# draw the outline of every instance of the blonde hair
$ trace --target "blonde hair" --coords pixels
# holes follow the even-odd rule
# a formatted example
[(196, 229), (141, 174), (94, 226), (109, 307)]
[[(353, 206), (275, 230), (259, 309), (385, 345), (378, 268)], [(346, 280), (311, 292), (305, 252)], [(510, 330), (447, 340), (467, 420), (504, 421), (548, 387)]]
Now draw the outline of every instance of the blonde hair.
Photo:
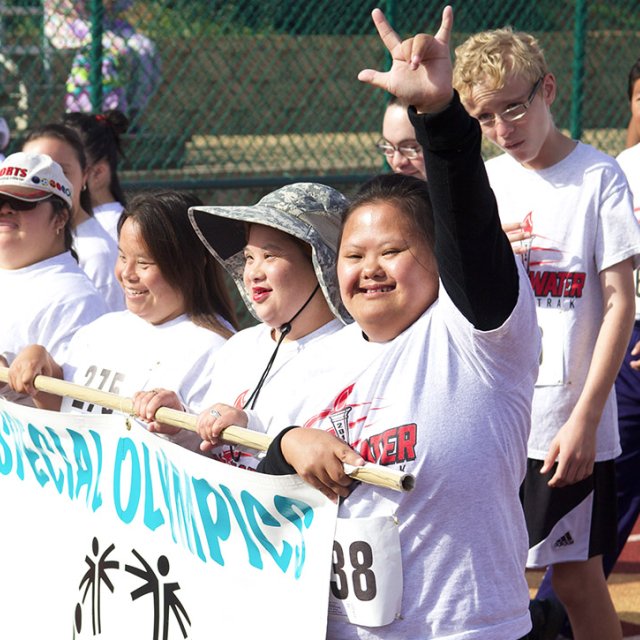
[(453, 84), (463, 101), (471, 96), (474, 86), (481, 83), (492, 89), (500, 89), (505, 85), (507, 76), (513, 74), (524, 77), (533, 83), (548, 72), (547, 64), (542, 50), (535, 36), (522, 32), (514, 32), (510, 26), (499, 29), (481, 32), (470, 37), (455, 50), (456, 59), (453, 74)]

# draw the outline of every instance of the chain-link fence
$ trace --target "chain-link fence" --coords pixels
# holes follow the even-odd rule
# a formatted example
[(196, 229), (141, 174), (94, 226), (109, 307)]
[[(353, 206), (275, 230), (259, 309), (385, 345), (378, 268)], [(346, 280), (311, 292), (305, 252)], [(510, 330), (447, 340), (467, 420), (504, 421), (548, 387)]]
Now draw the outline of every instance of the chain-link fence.
[[(17, 149), (27, 128), (60, 118), (64, 111), (118, 105), (130, 114), (133, 126), (126, 138), (125, 182), (131, 187), (157, 185), (209, 189), (210, 201), (234, 202), (240, 186), (266, 190), (288, 181), (308, 178), (340, 185), (355, 184), (384, 167), (382, 157), (374, 150), (386, 95), (356, 81), (358, 70), (368, 67), (382, 68), (387, 62), (369, 15), (375, 4), (358, 0), (96, 0), (0, 0), (0, 113), (9, 121), (13, 135), (9, 151)], [(640, 14), (637, 1), (539, 0), (463, 0), (455, 6), (454, 46), (472, 32), (507, 24), (537, 34), (559, 82), (559, 95), (553, 109), (558, 125), (613, 155), (623, 149), (628, 113), (626, 86), (628, 69), (640, 55)], [(429, 1), (383, 0), (379, 3), (401, 35), (434, 30), (439, 24), (443, 3)]]

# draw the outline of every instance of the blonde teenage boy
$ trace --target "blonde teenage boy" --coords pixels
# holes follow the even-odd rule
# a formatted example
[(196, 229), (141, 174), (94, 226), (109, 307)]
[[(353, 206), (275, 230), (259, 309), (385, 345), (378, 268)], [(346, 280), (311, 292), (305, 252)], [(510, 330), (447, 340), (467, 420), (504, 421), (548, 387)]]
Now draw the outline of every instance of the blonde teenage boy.
[(568, 615), (576, 640), (615, 640), (622, 637), (620, 625), (608, 591), (602, 567), (602, 554), (614, 548), (616, 535), (614, 458), (620, 453), (613, 384), (624, 356), (634, 319), (634, 291), (632, 273), (640, 252), (640, 228), (633, 215), (630, 193), (620, 169), (612, 159), (589, 146), (568, 138), (555, 126), (551, 111), (558, 87), (535, 37), (506, 28), (474, 35), (456, 50), (454, 83), (468, 112), (479, 120), (485, 136), (506, 153), (486, 163), (505, 231), (525, 263), (537, 302), (538, 319), (543, 335), (540, 371), (533, 400), (531, 432), (528, 445), (528, 471), (521, 492), (529, 534), (528, 567), (553, 566), (553, 586)]

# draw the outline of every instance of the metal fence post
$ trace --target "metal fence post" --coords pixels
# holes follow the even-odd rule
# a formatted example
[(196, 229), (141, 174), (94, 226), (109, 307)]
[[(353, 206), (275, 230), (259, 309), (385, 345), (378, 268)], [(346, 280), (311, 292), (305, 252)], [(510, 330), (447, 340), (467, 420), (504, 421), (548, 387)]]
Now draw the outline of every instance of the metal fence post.
[(93, 112), (98, 113), (102, 111), (103, 93), (102, 62), (103, 54), (103, 44), (102, 46), (104, 8), (102, 0), (91, 0), (91, 37), (90, 60), (90, 98)]
[(576, 0), (574, 26), (574, 52), (572, 74), (572, 96), (570, 116), (570, 130), (572, 138), (577, 140), (581, 138), (583, 131), (583, 115), (582, 111), (584, 95), (584, 76), (586, 29), (587, 15), (586, 0)]

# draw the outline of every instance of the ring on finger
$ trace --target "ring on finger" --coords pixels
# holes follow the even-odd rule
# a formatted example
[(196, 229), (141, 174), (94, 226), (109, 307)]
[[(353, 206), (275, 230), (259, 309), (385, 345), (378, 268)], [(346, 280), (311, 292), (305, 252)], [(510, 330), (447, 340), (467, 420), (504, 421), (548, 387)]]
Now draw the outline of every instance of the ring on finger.
[(216, 419), (221, 417), (221, 413), (215, 409), (212, 409), (209, 411), (210, 415), (211, 415)]

